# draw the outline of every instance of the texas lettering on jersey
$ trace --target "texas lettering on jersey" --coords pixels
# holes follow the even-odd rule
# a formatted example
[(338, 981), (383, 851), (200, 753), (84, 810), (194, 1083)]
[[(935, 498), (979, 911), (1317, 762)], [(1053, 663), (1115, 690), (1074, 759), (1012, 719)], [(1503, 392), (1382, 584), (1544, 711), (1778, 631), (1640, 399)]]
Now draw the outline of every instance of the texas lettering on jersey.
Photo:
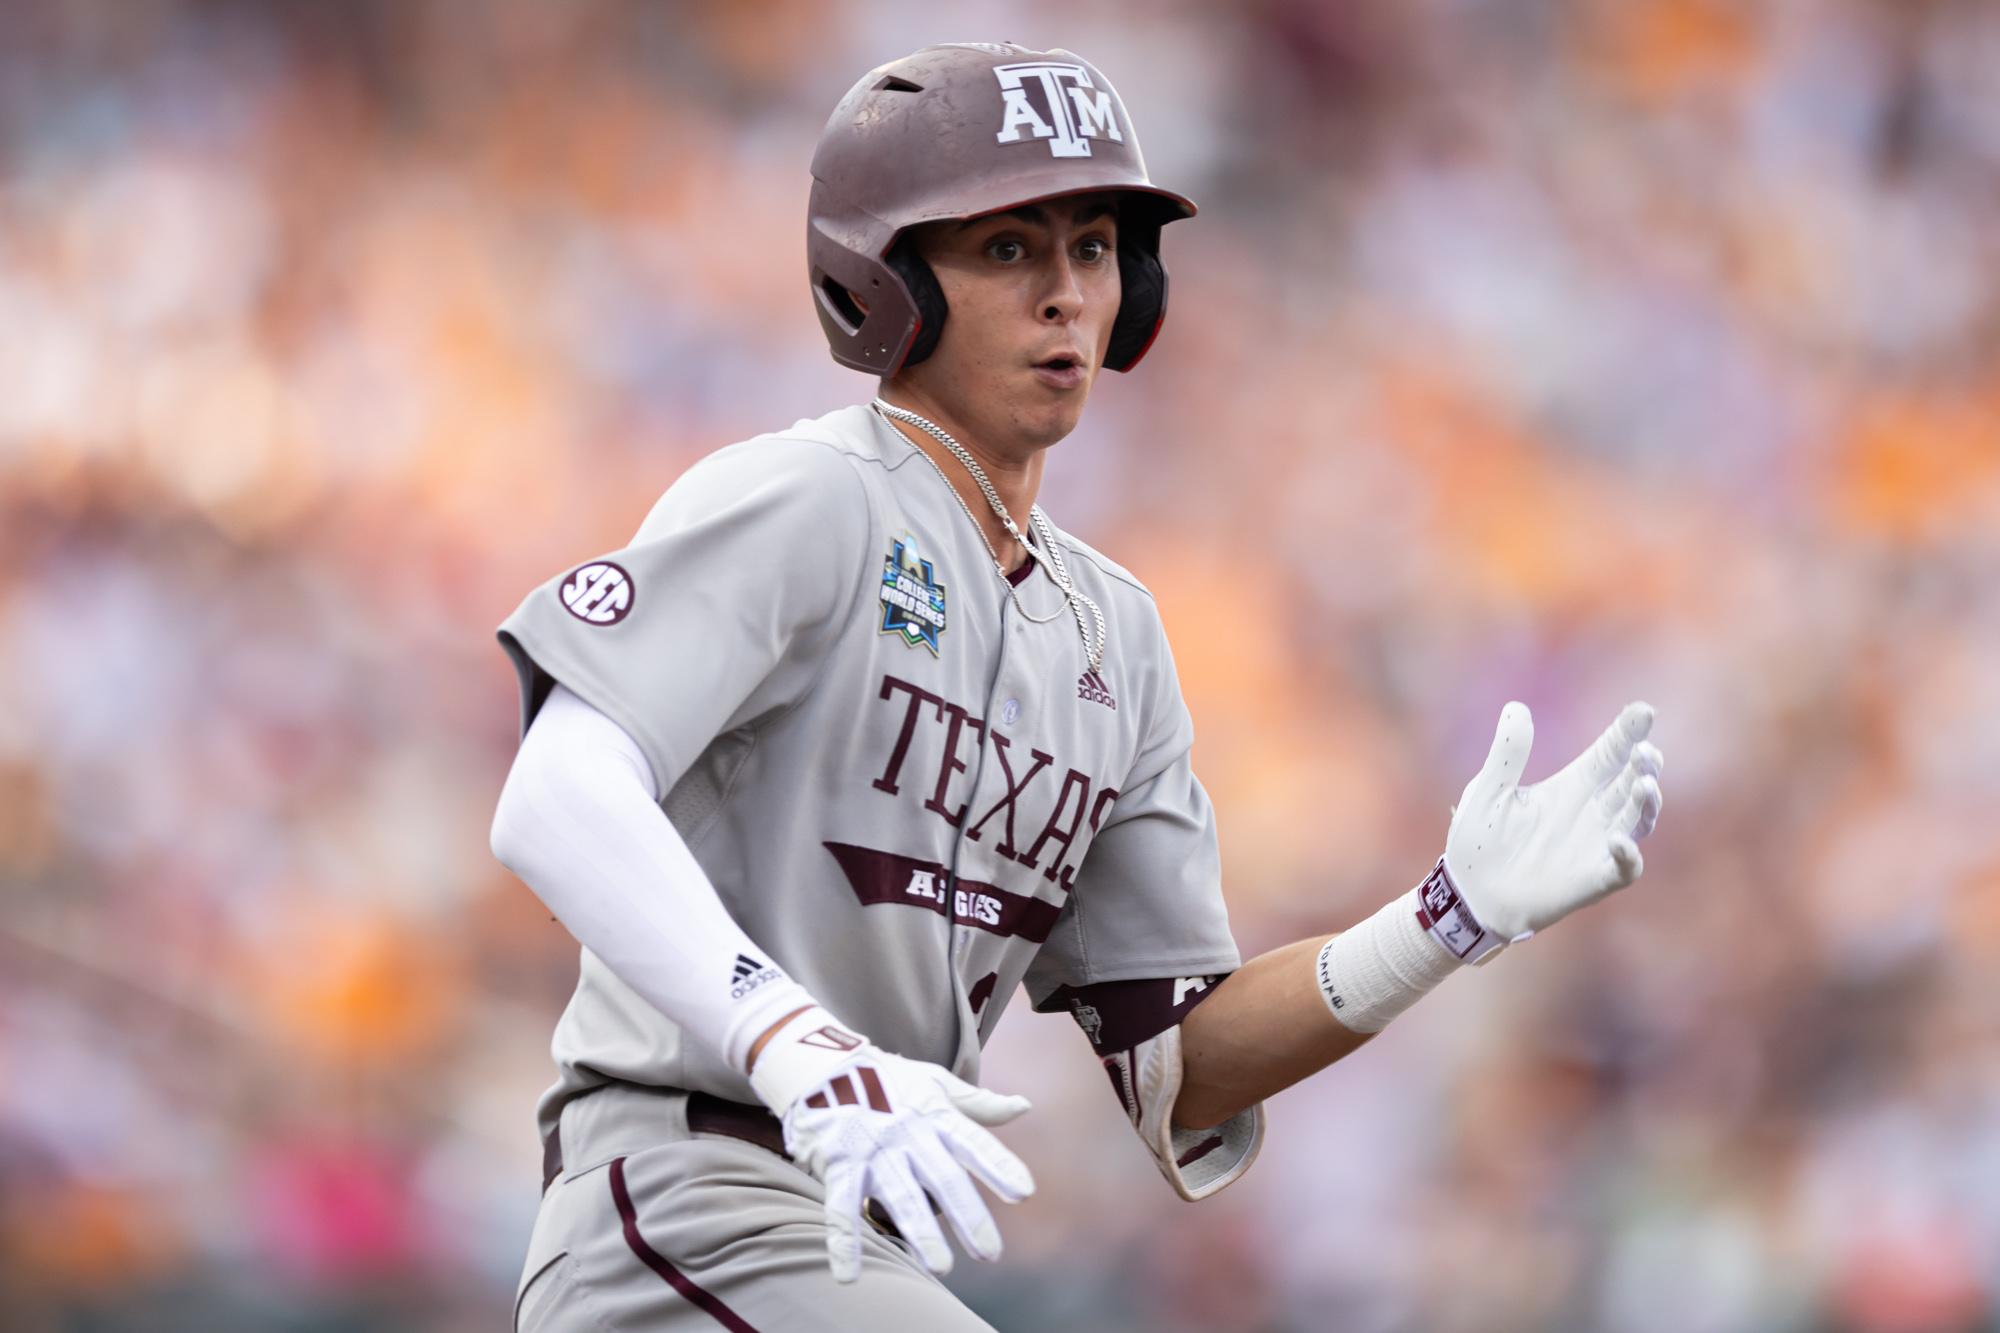
[[(1055, 756), (1034, 747), (1018, 758), (1014, 740), (962, 706), (893, 675), (884, 675), (877, 698), (892, 705), (907, 700), (885, 768), (871, 785), (888, 796), (921, 799), (921, 807), (976, 843), (992, 836), (994, 854), (1035, 870), (1066, 893), (1071, 890), (1086, 818), (1093, 837), (1119, 792), (1071, 766), (1056, 780)], [(1016, 935), (1038, 943), (1048, 938), (1060, 905), (992, 885), (953, 877), (945, 866), (850, 844), (827, 842), (862, 903), (922, 906), (1000, 935)], [(991, 740), (1004, 793), (974, 819), (969, 802), (948, 803), (954, 778), (968, 771), (967, 759), (982, 738)], [(936, 779), (905, 772), (917, 732), (927, 721), (943, 741)]]

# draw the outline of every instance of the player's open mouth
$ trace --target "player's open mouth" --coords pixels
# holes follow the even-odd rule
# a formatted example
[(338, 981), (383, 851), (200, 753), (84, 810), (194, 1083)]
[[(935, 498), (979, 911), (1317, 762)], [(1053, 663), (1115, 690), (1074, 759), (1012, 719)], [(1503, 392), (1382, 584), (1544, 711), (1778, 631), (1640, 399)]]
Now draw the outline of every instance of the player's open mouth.
[(1034, 364), (1034, 368), (1038, 377), (1045, 383), (1057, 388), (1078, 388), (1084, 381), (1084, 371), (1080, 362), (1068, 356), (1056, 356)]

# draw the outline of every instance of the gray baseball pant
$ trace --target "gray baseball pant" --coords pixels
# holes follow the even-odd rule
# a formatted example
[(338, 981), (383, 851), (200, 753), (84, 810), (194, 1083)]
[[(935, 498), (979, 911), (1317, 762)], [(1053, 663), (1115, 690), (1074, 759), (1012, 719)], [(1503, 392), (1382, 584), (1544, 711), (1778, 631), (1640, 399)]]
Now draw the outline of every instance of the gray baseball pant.
[(559, 1139), (564, 1169), (544, 1193), (516, 1301), (515, 1333), (894, 1333), (994, 1333), (927, 1272), (899, 1240), (864, 1231), (862, 1274), (855, 1284), (834, 1283), (828, 1268), (821, 1183), (779, 1154), (734, 1137), (689, 1131), (686, 1093), (614, 1083), (571, 1101), (563, 1110)]

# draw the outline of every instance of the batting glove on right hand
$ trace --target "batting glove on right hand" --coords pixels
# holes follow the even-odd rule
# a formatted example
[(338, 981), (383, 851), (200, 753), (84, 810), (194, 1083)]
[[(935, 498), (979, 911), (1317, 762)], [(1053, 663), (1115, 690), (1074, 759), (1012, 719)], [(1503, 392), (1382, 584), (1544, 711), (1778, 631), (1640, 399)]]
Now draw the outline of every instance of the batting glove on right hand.
[(877, 1199), (930, 1272), (949, 1273), (953, 1258), (925, 1193), (934, 1198), (967, 1251), (984, 1260), (996, 1260), (1003, 1250), (999, 1230), (974, 1184), (974, 1176), (1006, 1202), (1019, 1202), (1034, 1192), (1030, 1170), (984, 1127), (1005, 1123), (1031, 1108), (1026, 1098), (999, 1094), (967, 1084), (939, 1066), (890, 1054), (840, 1026), (825, 1010), (815, 1008), (791, 1020), (758, 1054), (750, 1079), (760, 1098), (781, 1117), (787, 1150), (824, 1184), (830, 1265), (837, 1282), (853, 1282), (859, 1277), (864, 1200)]
[(1663, 802), (1657, 780), (1663, 756), (1646, 740), (1655, 715), (1647, 703), (1631, 703), (1585, 753), (1546, 781), (1526, 787), (1518, 785), (1533, 743), (1533, 723), (1528, 707), (1517, 702), (1505, 706), (1487, 762), (1464, 790), (1447, 835), (1444, 869), (1482, 929), (1502, 943), (1541, 930), (1573, 911), (1637, 881), (1644, 867), (1636, 842), (1651, 833)]

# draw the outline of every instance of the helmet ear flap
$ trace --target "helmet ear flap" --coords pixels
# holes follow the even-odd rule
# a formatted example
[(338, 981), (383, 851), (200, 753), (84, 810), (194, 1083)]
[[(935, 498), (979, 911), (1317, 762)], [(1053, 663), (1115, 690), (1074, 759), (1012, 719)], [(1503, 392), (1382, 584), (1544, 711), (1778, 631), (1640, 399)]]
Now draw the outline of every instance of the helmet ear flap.
[(915, 337), (898, 369), (921, 363), (935, 351), (948, 314), (947, 302), (933, 270), (918, 252), (909, 235), (905, 233), (898, 237), (883, 258), (884, 264), (902, 280), (915, 305), (919, 321)]
[(1121, 372), (1130, 370), (1147, 353), (1165, 317), (1168, 292), (1168, 278), (1158, 252), (1161, 224), (1157, 217), (1138, 216), (1140, 209), (1121, 209), (1118, 255), (1121, 284), (1121, 305), (1115, 319), (1104, 362), (1107, 368)]
[(859, 253), (814, 226), (808, 232), (809, 275), (817, 314), (836, 360), (853, 369), (877, 375), (892, 375), (903, 357), (919, 317), (915, 305), (893, 273), (879, 261)]

